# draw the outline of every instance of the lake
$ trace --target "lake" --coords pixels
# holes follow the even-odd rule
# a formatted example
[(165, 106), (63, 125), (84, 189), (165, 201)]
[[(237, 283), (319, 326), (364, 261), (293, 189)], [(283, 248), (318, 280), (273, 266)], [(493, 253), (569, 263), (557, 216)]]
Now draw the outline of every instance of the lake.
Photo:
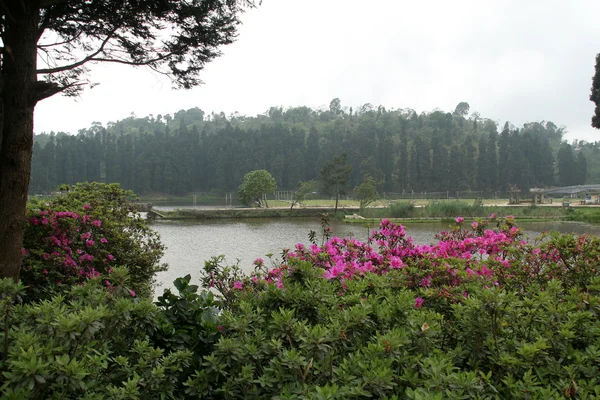
[[(193, 281), (197, 283), (204, 262), (214, 256), (225, 255), (227, 262), (231, 264), (239, 260), (241, 268), (250, 273), (253, 269), (253, 261), (260, 257), (268, 264), (267, 254), (273, 254), (273, 259), (281, 260), (282, 248), (293, 248), (298, 243), (309, 244), (308, 235), (310, 231), (321, 232), (320, 219), (308, 218), (295, 218), (293, 219), (245, 219), (190, 221), (164, 221), (158, 220), (151, 223), (152, 228), (160, 234), (162, 242), (168, 247), (162, 261), (169, 264), (169, 270), (161, 273), (156, 278), (161, 287), (172, 287), (172, 281), (178, 277), (191, 274)], [(565, 233), (591, 233), (600, 235), (600, 225), (550, 221), (552, 222), (531, 222), (519, 224), (531, 240), (545, 231), (553, 230)], [(416, 243), (428, 244), (434, 241), (434, 235), (449, 228), (450, 223), (414, 223), (405, 225), (408, 236), (412, 236)], [(363, 241), (367, 240), (370, 229), (337, 221), (329, 221), (333, 236), (353, 237)], [(157, 288), (156, 293), (161, 293), (163, 289)], [(318, 235), (318, 244), (322, 238)]]

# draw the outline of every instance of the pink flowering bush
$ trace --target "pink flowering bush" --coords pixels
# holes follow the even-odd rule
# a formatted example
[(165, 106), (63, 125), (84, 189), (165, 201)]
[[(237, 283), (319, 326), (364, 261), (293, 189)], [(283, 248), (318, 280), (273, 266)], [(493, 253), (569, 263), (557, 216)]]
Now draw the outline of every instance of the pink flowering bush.
[[(123, 190), (116, 184), (85, 183), (69, 187), (65, 193), (49, 201), (33, 201), (29, 203), (26, 218), (26, 230), (24, 239), (21, 278), (27, 288), (28, 300), (45, 298), (57, 291), (67, 290), (70, 285), (79, 284), (93, 277), (105, 278), (112, 268), (119, 265), (128, 269), (131, 280), (131, 290), (136, 296), (151, 297), (154, 275), (167, 267), (159, 262), (165, 250), (157, 234), (151, 230), (130, 201), (134, 194)], [(111, 287), (110, 279), (102, 279), (107, 287)]]
[[(286, 253), (281, 265), (213, 283), (213, 288), (228, 300), (219, 319), (221, 337), (201, 368), (185, 383), (191, 397), (314, 398), (399, 398), (418, 399), (441, 398), (599, 398), (600, 390), (597, 379), (600, 369), (600, 243), (597, 237), (549, 234), (530, 244), (510, 216), (502, 219), (493, 215), (469, 225), (457, 217), (456, 225), (438, 235), (435, 242), (428, 245), (415, 244), (402, 227), (384, 219), (366, 243), (348, 238), (332, 238), (321, 244), (299, 245)], [(212, 279), (221, 275), (222, 267), (211, 265)]]
[(56, 211), (51, 210), (27, 210), (27, 227), (23, 250), (24, 254), (21, 278), (24, 284), (28, 286), (29, 299), (46, 297), (51, 293), (55, 292), (59, 287), (67, 288), (75, 284), (80, 284), (89, 279), (106, 275), (115, 266), (117, 261), (111, 253), (110, 242), (105, 238), (106, 234), (99, 219), (94, 219), (83, 210), (79, 213), (74, 211)]

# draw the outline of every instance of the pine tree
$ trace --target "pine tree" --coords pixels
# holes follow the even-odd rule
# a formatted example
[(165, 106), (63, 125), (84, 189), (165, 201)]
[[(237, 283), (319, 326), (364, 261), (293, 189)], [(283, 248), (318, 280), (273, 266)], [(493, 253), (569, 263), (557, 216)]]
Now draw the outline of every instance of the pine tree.
[(489, 189), (489, 168), (487, 152), (487, 145), (486, 141), (485, 136), (481, 136), (478, 146), (477, 163), (477, 186), (479, 190), (485, 190)]
[(580, 175), (577, 168), (577, 164), (571, 144), (564, 143), (559, 150), (557, 155), (558, 171), (558, 181), (560, 186), (569, 186), (578, 184)]
[(579, 151), (577, 155), (576, 161), (577, 167), (577, 184), (584, 185), (586, 182), (588, 173), (587, 168), (588, 170), (588, 165), (587, 160), (583, 152), (584, 151)]
[(497, 190), (499, 185), (498, 180), (499, 173), (498, 173), (497, 150), (497, 145), (498, 135), (494, 128), (489, 134), (486, 151), (487, 161), (487, 177), (488, 187), (492, 190)]

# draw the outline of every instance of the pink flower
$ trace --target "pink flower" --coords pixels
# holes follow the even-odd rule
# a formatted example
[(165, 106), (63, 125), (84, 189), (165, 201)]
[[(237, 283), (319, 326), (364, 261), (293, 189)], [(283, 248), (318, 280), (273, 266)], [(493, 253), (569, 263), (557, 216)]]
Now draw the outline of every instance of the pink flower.
[(114, 259), (114, 256), (111, 254), (110, 254), (106, 257), (111, 261), (115, 260)]
[(108, 240), (106, 238), (102, 238), (101, 237), (100, 242), (104, 244), (108, 243)]
[(86, 247), (90, 247), (94, 245), (95, 243), (95, 241), (93, 240), (87, 240), (86, 243)]
[(459, 224), (461, 224), (464, 220), (464, 218), (462, 217), (457, 217), (456, 219), (456, 223)]
[(94, 220), (93, 222), (92, 220), (92, 225), (97, 226), (95, 227), (100, 227), (101, 225), (101, 220)]
[(22, 248), (21, 251), (23, 256), (27, 256), (28, 255), (28, 251), (24, 248)]
[(392, 255), (390, 262), (390, 266), (394, 269), (402, 268), (403, 267), (403, 263), (401, 259), (399, 257), (393, 256)]
[(424, 303), (424, 299), (420, 297), (418, 297), (415, 299), (415, 303), (414, 307), (416, 308), (420, 308), (422, 307)]
[(48, 272), (45, 268), (43, 271), (43, 274), (47, 275), (48, 273)]
[(492, 219), (496, 218), (495, 217), (495, 213), (492, 213), (489, 218)]
[(233, 288), (239, 290), (243, 289), (243, 285), (242, 282), (238, 281), (234, 282)]
[(134, 297), (136, 296), (136, 292), (134, 290), (130, 290), (130, 294), (133, 298)]
[(254, 265), (258, 266), (262, 266), (264, 264), (264, 260), (262, 258), (258, 258), (254, 261)]
[(218, 331), (221, 332), (222, 332), (224, 328), (222, 327), (224, 326), (218, 325), (217, 328)]
[(479, 225), (478, 222), (474, 221), (473, 223), (472, 221), (471, 227), (474, 229), (472, 230), (476, 230), (477, 229)]
[(85, 204), (84, 206), (83, 204), (83, 209), (86, 210), (90, 210), (92, 208), (90, 204)]

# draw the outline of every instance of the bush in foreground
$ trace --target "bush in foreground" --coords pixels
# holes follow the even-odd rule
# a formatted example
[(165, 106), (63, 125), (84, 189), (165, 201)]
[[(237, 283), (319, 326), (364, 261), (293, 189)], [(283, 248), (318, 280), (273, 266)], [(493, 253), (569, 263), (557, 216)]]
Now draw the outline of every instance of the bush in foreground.
[(116, 266), (123, 266), (128, 269), (131, 282), (132, 295), (151, 298), (154, 275), (167, 267), (159, 262), (165, 250), (158, 236), (139, 215), (131, 201), (134, 193), (120, 189), (119, 184), (85, 183), (69, 187), (65, 193), (49, 201), (36, 201), (28, 204), (21, 274), (21, 280), (27, 286), (26, 299), (31, 300), (48, 298), (92, 277), (105, 277)]
[(136, 398), (156, 398), (159, 392), (168, 398), (175, 392), (180, 370), (191, 362), (191, 353), (188, 349), (168, 352), (152, 345), (148, 335), (156, 329), (160, 315), (159, 309), (147, 300), (132, 299), (127, 283), (127, 270), (117, 267), (109, 277), (113, 284), (110, 290), (97, 278), (87, 280), (84, 284), (72, 286), (62, 294), (36, 303), (18, 304), (18, 300), (24, 291), (24, 287), (15, 285), (11, 280), (0, 280), (2, 356), (0, 367), (3, 376), (2, 399), (47, 398), (129, 399)]
[(49, 299), (22, 305), (17, 302), (24, 289), (7, 280), (0, 282), (2, 358), (0, 369), (4, 379), (2, 393), (5, 398), (202, 398), (349, 399), (368, 398), (409, 399), (600, 398), (600, 273), (600, 240), (593, 236), (545, 235), (538, 243), (528, 243), (512, 219), (491, 217), (466, 226), (460, 216), (451, 230), (439, 234), (437, 243), (417, 246), (402, 228), (384, 220), (366, 244), (352, 239), (326, 238), (323, 244), (301, 245), (286, 251), (282, 264), (268, 269), (260, 258), (255, 261), (256, 273), (246, 277), (237, 266), (224, 266), (218, 257), (207, 262), (202, 282), (218, 294), (205, 291), (198, 293), (189, 276), (176, 280), (177, 295), (168, 290), (155, 304), (131, 296), (125, 269), (115, 268), (108, 277), (113, 283), (108, 287), (95, 276)]
[[(291, 399), (406, 398), (416, 399), (453, 398), (597, 398), (600, 394), (597, 377), (600, 372), (600, 279), (597, 272), (599, 243), (597, 237), (549, 236), (535, 246), (526, 242), (510, 218), (481, 220), (462, 230), (463, 218), (457, 218), (457, 227), (439, 235), (439, 242), (430, 246), (414, 245), (402, 228), (383, 220), (381, 229), (373, 234), (371, 243), (335, 238), (322, 245), (300, 246), (289, 252), (282, 266), (234, 282), (223, 290), (226, 298), (236, 297), (220, 317), (223, 335), (200, 369), (186, 382), (191, 397), (218, 398), (242, 397)], [(211, 265), (212, 279), (220, 273)]]

